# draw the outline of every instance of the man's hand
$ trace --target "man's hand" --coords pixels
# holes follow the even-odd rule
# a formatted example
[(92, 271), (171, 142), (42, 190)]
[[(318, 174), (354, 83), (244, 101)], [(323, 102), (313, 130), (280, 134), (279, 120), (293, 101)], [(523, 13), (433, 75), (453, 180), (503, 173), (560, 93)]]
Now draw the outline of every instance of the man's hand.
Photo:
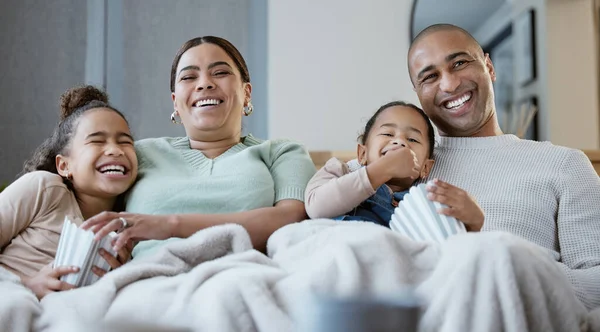
[(477, 203), (474, 198), (465, 191), (457, 187), (438, 179), (434, 179), (432, 184), (427, 184), (428, 195), (427, 196), (430, 200), (439, 202), (448, 206), (447, 208), (441, 209), (437, 213), (453, 217), (464, 223), (468, 231), (480, 231), (483, 226), (484, 220), (484, 213)]

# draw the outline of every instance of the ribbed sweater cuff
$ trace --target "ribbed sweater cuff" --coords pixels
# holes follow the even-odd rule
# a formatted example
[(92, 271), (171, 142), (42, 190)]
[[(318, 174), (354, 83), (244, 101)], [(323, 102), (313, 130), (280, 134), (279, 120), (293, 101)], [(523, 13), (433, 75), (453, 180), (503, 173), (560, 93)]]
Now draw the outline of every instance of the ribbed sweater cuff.
[(287, 187), (289, 188), (284, 188), (275, 192), (275, 203), (282, 200), (289, 199), (300, 200), (298, 201), (304, 202), (304, 197), (305, 189), (303, 186), (302, 188), (298, 187)]

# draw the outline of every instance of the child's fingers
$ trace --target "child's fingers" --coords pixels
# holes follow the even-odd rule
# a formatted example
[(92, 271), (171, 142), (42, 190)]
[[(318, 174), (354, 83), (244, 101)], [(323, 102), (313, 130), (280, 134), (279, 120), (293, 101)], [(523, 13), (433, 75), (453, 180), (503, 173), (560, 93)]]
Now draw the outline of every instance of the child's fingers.
[(117, 259), (121, 265), (122, 264), (123, 264), (130, 260), (131, 254), (132, 249), (129, 249), (130, 243), (133, 242), (129, 239), (121, 249), (119, 249)]
[(62, 281), (58, 279), (49, 279), (47, 283), (47, 287), (49, 290), (56, 291), (61, 291), (68, 290), (76, 288), (76, 286), (70, 284)]
[(49, 276), (54, 279), (58, 279), (63, 276), (69, 274), (73, 273), (77, 273), (79, 270), (79, 268), (75, 266), (60, 266), (53, 269)]
[(91, 269), (94, 274), (101, 278), (102, 277), (107, 273), (106, 271), (96, 266), (92, 266), (92, 268)]
[(128, 251), (130, 256), (131, 256), (131, 253), (134, 247), (134, 241), (130, 239), (127, 242), (126, 247)]
[(120, 233), (119, 234), (116, 241), (115, 245), (113, 246), (113, 250), (119, 252), (124, 249), (125, 249), (129, 242), (133, 242), (131, 240), (131, 234), (132, 228), (129, 228), (124, 231)]
[(110, 253), (103, 249), (99, 249), (99, 253), (106, 261), (112, 269), (114, 269), (120, 267), (122, 264), (118, 259), (110, 254)]

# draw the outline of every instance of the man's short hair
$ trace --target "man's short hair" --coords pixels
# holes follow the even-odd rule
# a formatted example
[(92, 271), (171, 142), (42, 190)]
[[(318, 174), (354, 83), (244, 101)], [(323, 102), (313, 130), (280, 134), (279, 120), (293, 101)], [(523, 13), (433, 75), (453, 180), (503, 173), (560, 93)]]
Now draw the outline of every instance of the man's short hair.
[(463, 34), (475, 44), (481, 52), (482, 56), (484, 53), (482, 48), (479, 43), (469, 32), (462, 28), (458, 26), (452, 24), (444, 23), (436, 24), (431, 25), (419, 32), (415, 38), (413, 39), (409, 48), (409, 54), (415, 44), (419, 41), (429, 35), (436, 32), (441, 31), (457, 31)]

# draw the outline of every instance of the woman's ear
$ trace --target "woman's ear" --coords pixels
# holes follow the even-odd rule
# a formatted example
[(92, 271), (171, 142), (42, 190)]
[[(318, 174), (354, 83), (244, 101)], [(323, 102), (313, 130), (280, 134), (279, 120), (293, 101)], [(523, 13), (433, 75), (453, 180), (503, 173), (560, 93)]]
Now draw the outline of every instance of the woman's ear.
[(427, 178), (429, 175), (431, 171), (434, 164), (434, 160), (432, 159), (429, 159), (425, 160), (422, 168), (421, 171), (420, 177), (423, 179)]
[(364, 145), (360, 144), (358, 144), (357, 147), (357, 157), (358, 161), (361, 166), (365, 166), (367, 163), (366, 152), (366, 148)]
[(252, 86), (251, 83), (244, 83), (245, 100), (245, 104), (243, 105), (246, 105), (251, 99)]
[(58, 173), (60, 175), (65, 178), (70, 178), (71, 175), (69, 171), (69, 165), (68, 160), (66, 157), (59, 154), (55, 158), (55, 162)]
[(174, 111), (179, 111), (177, 110), (176, 101), (176, 97), (174, 92), (171, 93), (172, 98)]

